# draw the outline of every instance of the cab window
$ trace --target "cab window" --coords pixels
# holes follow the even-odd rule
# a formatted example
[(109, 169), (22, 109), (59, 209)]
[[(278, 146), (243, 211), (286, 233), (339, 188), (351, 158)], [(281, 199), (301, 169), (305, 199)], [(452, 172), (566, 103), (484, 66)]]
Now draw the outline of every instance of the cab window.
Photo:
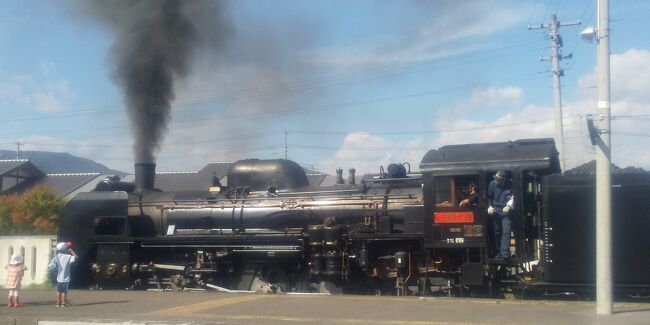
[(443, 177), (435, 177), (434, 182), (435, 186), (434, 199), (436, 207), (450, 207), (454, 206), (456, 202), (455, 187), (455, 183), (452, 177), (445, 176)]
[(121, 216), (97, 216), (94, 221), (94, 231), (96, 235), (124, 235), (126, 232), (126, 221), (125, 217)]
[(460, 203), (463, 199), (468, 199), (471, 195), (470, 187), (474, 186), (477, 190), (478, 177), (470, 175), (463, 175), (461, 176), (443, 176), (435, 177), (434, 180), (435, 190), (433, 194), (436, 207), (458, 207)]

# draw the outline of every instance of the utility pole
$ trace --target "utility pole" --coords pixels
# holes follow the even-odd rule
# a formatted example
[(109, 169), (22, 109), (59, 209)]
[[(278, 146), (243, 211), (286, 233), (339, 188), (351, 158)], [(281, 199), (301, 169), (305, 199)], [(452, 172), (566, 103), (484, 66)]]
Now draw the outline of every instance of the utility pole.
[(287, 137), (288, 133), (285, 129), (284, 131), (284, 158), (285, 160), (288, 159), (288, 150)]
[(20, 149), (21, 145), (23, 145), (25, 144), (20, 141), (17, 141), (14, 143), (17, 147), (15, 159), (17, 160), (19, 159)]
[(547, 24), (542, 24), (535, 26), (528, 26), (528, 30), (547, 28), (550, 30), (551, 47), (551, 58), (540, 57), (540, 61), (551, 61), (552, 67), (553, 91), (554, 95), (555, 115), (555, 138), (559, 153), (561, 167), (562, 169), (566, 168), (566, 157), (564, 148), (565, 146), (563, 134), (563, 124), (561, 92), (561, 86), (560, 77), (563, 76), (563, 71), (560, 67), (559, 60), (568, 59), (572, 58), (572, 54), (565, 56), (561, 55), (560, 49), (563, 45), (562, 39), (558, 32), (559, 27), (564, 26), (569, 26), (578, 25), (582, 22), (579, 21), (567, 23), (560, 23), (557, 19), (556, 15), (551, 15), (551, 22)]
[(611, 182), (611, 117), (610, 94), (610, 61), (609, 30), (609, 0), (598, 0), (598, 24), (596, 29), (589, 27), (583, 30), (580, 34), (583, 39), (591, 43), (595, 37), (598, 43), (597, 54), (598, 90), (596, 115), (587, 120), (587, 124), (592, 145), (596, 146), (596, 294), (596, 314), (601, 315), (611, 315), (613, 311), (613, 281), (612, 258), (612, 237)]
[(611, 177), (610, 168), (611, 160), (610, 79), (609, 13), (609, 0), (598, 0), (598, 24), (597, 28), (598, 42), (598, 53), (597, 60), (598, 82), (597, 119), (600, 137), (596, 147), (596, 158), (597, 168), (596, 191), (596, 279), (597, 290), (596, 313), (602, 315), (609, 315), (613, 313), (612, 243), (611, 226), (612, 222), (611, 203)]

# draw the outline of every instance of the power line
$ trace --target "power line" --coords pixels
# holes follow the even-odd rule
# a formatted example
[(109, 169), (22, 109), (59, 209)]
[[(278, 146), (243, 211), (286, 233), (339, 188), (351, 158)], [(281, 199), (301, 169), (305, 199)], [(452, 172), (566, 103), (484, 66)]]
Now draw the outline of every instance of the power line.
[(310, 149), (326, 150), (357, 151), (382, 151), (391, 150), (398, 151), (421, 150), (427, 150), (431, 149), (431, 146), (406, 146), (384, 147), (343, 147), (321, 146), (312, 145), (294, 144), (288, 144), (293, 147), (299, 148)]
[[(513, 127), (525, 125), (541, 123), (551, 121), (551, 119), (541, 119), (537, 120), (533, 120), (494, 125), (438, 130), (405, 131), (385, 132), (370, 133), (368, 134), (387, 136), (394, 135), (427, 134), (431, 134), (455, 132), (463, 132), (487, 129), (495, 129)], [(165, 147), (182, 146), (201, 144), (232, 142), (242, 140), (248, 140), (256, 138), (268, 138), (282, 134), (288, 134), (288, 132), (299, 134), (326, 135), (346, 135), (351, 132), (337, 131), (317, 131), (295, 130), (288, 130), (282, 133), (259, 134), (245, 137), (241, 137), (222, 139), (180, 142), (165, 144)], [(68, 146), (79, 147), (95, 147), (99, 148), (104, 147), (130, 147), (130, 145), (122, 144), (87, 144), (75, 142), (73, 143), (60, 143), (33, 141), (28, 141), (23, 145), (56, 146), (60, 146), (64, 147)], [(291, 145), (287, 144), (287, 149)]]
[(550, 10), (551, 6), (551, 4), (552, 0), (548, 0), (546, 5), (546, 9), (543, 15), (542, 16), (542, 17), (546, 17), (548, 14)]
[[(479, 130), (505, 128), (548, 122), (554, 119), (539, 119), (502, 124), (450, 129), (432, 130), (415, 130), (401, 131), (379, 132), (366, 132), (370, 135), (381, 136), (396, 136), (426, 134), (453, 133), (456, 132), (470, 132)], [(163, 147), (172, 147), (205, 144), (234, 143), (241, 141), (247, 141), (260, 138), (271, 138), (283, 134), (278, 132), (235, 137), (229, 138), (220, 138), (192, 141), (165, 143)], [(20, 145), (37, 146), (85, 147), (92, 148), (128, 148), (132, 146), (131, 144), (94, 143), (81, 143), (77, 142), (65, 143), (42, 141), (37, 140), (33, 141), (22, 141)], [(302, 130), (286, 130), (287, 135), (290, 132), (295, 134), (312, 135), (333, 135), (337, 136), (346, 135), (356, 131), (324, 131)], [(650, 115), (626, 115), (622, 116), (614, 116), (613, 120), (630, 119), (640, 119), (645, 120), (650, 119)], [(567, 115), (565, 119), (578, 118), (583, 118), (582, 114)], [(637, 136), (644, 136), (643, 134), (631, 133), (616, 133), (622, 135)], [(6, 142), (5, 145), (17, 144), (13, 142)], [(288, 143), (285, 149), (288, 150)]]
[(538, 0), (534, 0), (531, 11), (529, 15), (528, 24), (532, 23), (533, 16), (535, 12), (537, 5)]
[[(586, 4), (580, 16), (579, 20), (587, 22), (590, 21), (594, 14), (595, 10), (588, 10), (594, 2), (594, 0), (586, 0)], [(570, 53), (574, 53), (576, 49), (578, 44), (581, 40), (579, 32), (574, 35), (573, 45), (571, 50)], [(573, 61), (570, 61), (566, 69), (571, 70), (575, 64), (576, 60), (571, 60)], [(589, 16), (585, 19), (585, 15), (588, 11), (589, 12)]]
[[(294, 81), (268, 87), (247, 88), (218, 94), (180, 98), (173, 102), (173, 107), (181, 107), (194, 105), (198, 103), (212, 102), (234, 97), (266, 96), (293, 90), (303, 90), (316, 87), (336, 85), (334, 82), (364, 81), (370, 78), (380, 77), (396, 70), (421, 66), (430, 69), (438, 69), (478, 62), (488, 61), (521, 54), (527, 51), (522, 51), (493, 56), (481, 57), (475, 60), (461, 61), (449, 63), (445, 61), (451, 61), (461, 58), (469, 58), (485, 54), (485, 52), (497, 52), (501, 50), (519, 47), (522, 44), (531, 43), (535, 40), (527, 40), (514, 41), (515, 45), (479, 49), (474, 52), (445, 59), (440, 59), (432, 61), (416, 61), (407, 63), (383, 66), (375, 69), (370, 69), (360, 72), (355, 72), (310, 79)], [(123, 112), (122, 105), (111, 105), (100, 109), (75, 110), (74, 112), (53, 113), (45, 115), (31, 116), (17, 116), (0, 119), (0, 123), (7, 122), (27, 121), (45, 119), (76, 117), (86, 115), (114, 114)]]
[[(164, 147), (169, 147), (193, 145), (204, 144), (214, 144), (231, 142), (246, 141), (251, 139), (271, 137), (281, 134), (279, 133), (271, 133), (269, 134), (265, 134), (245, 136), (240, 136), (233, 138), (221, 138), (204, 140), (169, 143), (164, 143)], [(99, 147), (105, 147), (109, 148), (114, 147), (119, 147), (126, 148), (133, 146), (130, 144), (112, 144), (104, 143), (106, 144), (97, 143), (93, 144), (87, 143), (77, 143), (70, 143), (69, 146), (80, 147), (92, 147), (90, 148)], [(63, 143), (42, 141), (35, 140), (37, 141), (27, 141), (27, 145), (46, 146), (67, 146)], [(25, 144), (23, 141), (21, 144)]]
[[(527, 81), (542, 78), (540, 73), (522, 75), (513, 77), (494, 82), (474, 83), (476, 84), (435, 89), (430, 91), (420, 92), (394, 96), (381, 97), (370, 99), (340, 103), (317, 105), (305, 108), (296, 107), (260, 113), (238, 114), (220, 115), (208, 117), (204, 116), (176, 121), (172, 123), (168, 129), (169, 130), (188, 128), (197, 128), (196, 122), (210, 123), (210, 125), (231, 123), (234, 121), (247, 121), (270, 118), (276, 118), (280, 116), (295, 114), (311, 113), (321, 111), (333, 110), (351, 107), (403, 99), (420, 97), (469, 89), (499, 85), (507, 82), (518, 81)], [(93, 135), (87, 136), (83, 136), (83, 138), (121, 135), (125, 132), (99, 135), (94, 131), (104, 129), (127, 128), (128, 124), (121, 127), (112, 127), (104, 128), (96, 127), (85, 129), (93, 132)], [(74, 129), (73, 131), (77, 132), (84, 129)], [(13, 135), (14, 136), (18, 134), (5, 134), (5, 136)], [(189, 124), (184, 126), (181, 124)]]
[[(275, 150), (282, 147), (280, 143), (279, 145), (274, 145), (253, 147), (249, 147), (246, 151), (242, 151), (241, 148), (227, 149), (222, 149), (212, 150), (208, 153), (203, 154), (201, 153), (184, 153), (176, 155), (172, 155), (158, 154), (158, 160), (164, 159), (165, 160), (179, 160), (196, 157), (202, 157), (214, 155), (219, 154), (227, 154), (234, 153), (239, 155), (243, 152), (259, 151), (270, 150)], [(129, 156), (111, 155), (100, 160), (103, 161), (133, 161), (133, 156)]]
[(513, 43), (517, 44), (495, 48), (481, 48), (467, 54), (450, 57), (445, 59), (427, 60), (420, 60), (406, 63), (384, 66), (374, 69), (333, 75), (312, 79), (294, 81), (283, 84), (266, 87), (251, 88), (232, 91), (220, 94), (196, 97), (192, 100), (199, 102), (205, 100), (218, 100), (235, 96), (264, 96), (273, 95), (281, 92), (294, 90), (305, 90), (323, 86), (329, 86), (352, 82), (363, 81), (380, 77), (387, 75), (394, 74), (395, 70), (419, 68), (408, 72), (415, 72), (434, 69), (439, 69), (479, 62), (493, 60), (518, 55), (527, 51), (521, 51), (492, 56), (482, 57), (472, 60), (453, 62), (446, 62), (462, 58), (466, 58), (481, 55), (485, 55), (485, 52), (496, 52), (500, 50), (518, 47), (522, 44), (535, 42), (532, 40), (527, 40)]
[[(459, 132), (473, 131), (487, 129), (495, 129), (513, 127), (524, 125), (534, 124), (552, 121), (554, 119), (541, 119), (537, 120), (522, 121), (504, 124), (491, 125), (461, 128), (450, 129), (432, 130), (410, 131), (380, 132), (368, 132), (369, 135), (380, 135), (384, 136), (389, 135), (402, 135), (425, 134), (450, 133)], [(292, 130), (289, 132), (300, 134), (325, 135), (346, 135), (351, 132), (322, 131)], [(578, 117), (578, 114), (573, 116), (569, 116), (569, 118)]]

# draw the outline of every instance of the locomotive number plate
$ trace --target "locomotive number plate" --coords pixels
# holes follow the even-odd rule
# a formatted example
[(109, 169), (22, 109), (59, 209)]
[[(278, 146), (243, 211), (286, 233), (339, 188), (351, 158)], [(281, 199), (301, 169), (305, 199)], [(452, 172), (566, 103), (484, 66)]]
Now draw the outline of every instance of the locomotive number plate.
[(434, 222), (438, 224), (451, 223), (473, 223), (474, 219), (474, 213), (470, 211), (468, 212), (434, 212)]

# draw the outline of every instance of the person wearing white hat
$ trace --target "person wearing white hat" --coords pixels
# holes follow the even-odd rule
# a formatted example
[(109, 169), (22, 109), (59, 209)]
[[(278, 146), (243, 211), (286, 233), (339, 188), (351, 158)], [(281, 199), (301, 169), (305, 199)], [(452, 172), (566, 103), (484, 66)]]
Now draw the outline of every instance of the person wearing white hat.
[(77, 257), (76, 253), (71, 249), (72, 243), (70, 242), (59, 242), (56, 247), (57, 253), (48, 266), (49, 269), (57, 268), (57, 307), (66, 307), (68, 304), (67, 299), (67, 295), (69, 287), (71, 264), (75, 262)]
[(24, 273), (27, 268), (23, 265), (23, 256), (15, 254), (11, 256), (10, 262), (5, 268), (7, 271), (7, 277), (5, 287), (9, 289), (8, 302), (8, 308), (19, 308), (23, 306), (19, 300), (19, 291), (21, 287), (21, 283)]

